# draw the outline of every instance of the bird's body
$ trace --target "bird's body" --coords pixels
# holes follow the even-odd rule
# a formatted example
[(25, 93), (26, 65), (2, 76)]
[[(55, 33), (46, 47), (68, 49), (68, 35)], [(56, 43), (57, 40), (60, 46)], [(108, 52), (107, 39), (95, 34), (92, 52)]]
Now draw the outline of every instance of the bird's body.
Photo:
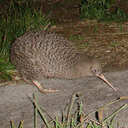
[(50, 32), (42, 31), (38, 31), (34, 32), (31, 32), (27, 33), (20, 37), (15, 40), (12, 46), (11, 51), (11, 60), (12, 62), (19, 71), (24, 79), (27, 80), (31, 81), (35, 80), (39, 81), (45, 78), (45, 77), (54, 78), (64, 78), (71, 79), (89, 76), (96, 75), (97, 73), (100, 74), (101, 72), (101, 66), (96, 60), (91, 57), (86, 55), (87, 54), (82, 54), (78, 53), (76, 49), (71, 42), (68, 41), (62, 37)]

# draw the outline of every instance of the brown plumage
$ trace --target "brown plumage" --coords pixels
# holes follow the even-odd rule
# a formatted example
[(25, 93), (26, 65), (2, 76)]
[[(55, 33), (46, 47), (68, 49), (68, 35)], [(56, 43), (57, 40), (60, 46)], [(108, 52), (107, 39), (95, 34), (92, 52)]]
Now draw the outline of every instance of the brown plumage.
[[(66, 40), (62, 37), (50, 32), (42, 31), (38, 31), (34, 32), (31, 32), (27, 33), (20, 37), (16, 39), (12, 45), (11, 52), (11, 60), (13, 64), (14, 64), (16, 68), (21, 74), (24, 80), (26, 80), (30, 82), (32, 82), (41, 90), (39, 91), (44, 91), (44, 89), (39, 85), (38, 81), (39, 81), (46, 77), (53, 78), (53, 77), (58, 78), (63, 78), (72, 79), (89, 76), (97, 76), (101, 78), (102, 80), (103, 76), (101, 74), (102, 71), (101, 66), (95, 59), (85, 54), (81, 54), (77, 52), (76, 48), (74, 47), (72, 43)], [(107, 84), (111, 86), (107, 80)], [(116, 90), (113, 86), (112, 89)]]

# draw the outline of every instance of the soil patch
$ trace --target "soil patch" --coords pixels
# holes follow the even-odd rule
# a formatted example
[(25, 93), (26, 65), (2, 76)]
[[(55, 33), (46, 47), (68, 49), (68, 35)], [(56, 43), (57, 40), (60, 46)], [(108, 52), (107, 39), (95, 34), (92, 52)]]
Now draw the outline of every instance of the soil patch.
[[(64, 1), (56, 0), (52, 1), (46, 2), (48, 1), (44, 1), (42, 5), (44, 13), (48, 14), (48, 18), (53, 20), (55, 22), (55, 26), (51, 27), (50, 30), (62, 35), (63, 36), (69, 40), (71, 40), (77, 46), (79, 51), (81, 52), (85, 51), (88, 54), (95, 57), (98, 61), (99, 60), (102, 65), (105, 72), (123, 70), (128, 68), (128, 22), (115, 24), (117, 23), (110, 23), (100, 22), (100, 23), (94, 20), (93, 21), (85, 20), (82, 21), (79, 17), (80, 1), (69, 1), (71, 0)], [(122, 7), (126, 10), (127, 7)], [(122, 6), (122, 2), (121, 4), (119, 3), (121, 7)]]

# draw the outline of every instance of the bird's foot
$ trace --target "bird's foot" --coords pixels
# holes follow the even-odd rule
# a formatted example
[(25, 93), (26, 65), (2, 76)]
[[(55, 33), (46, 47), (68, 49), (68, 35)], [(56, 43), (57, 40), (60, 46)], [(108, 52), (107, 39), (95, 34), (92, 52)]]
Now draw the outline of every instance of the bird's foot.
[(44, 89), (44, 88), (40, 90), (42, 93), (47, 93), (58, 92), (60, 90), (52, 89)]

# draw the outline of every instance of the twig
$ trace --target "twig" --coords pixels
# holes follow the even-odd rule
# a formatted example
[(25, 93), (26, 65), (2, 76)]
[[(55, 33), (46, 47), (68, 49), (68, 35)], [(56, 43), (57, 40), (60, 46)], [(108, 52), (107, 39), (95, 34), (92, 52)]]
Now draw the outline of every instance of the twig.
[(48, 28), (51, 24), (51, 22), (50, 22), (42, 29), (44, 30), (48, 29)]
[[(100, 36), (106, 36), (113, 35), (117, 35), (128, 34), (128, 32), (122, 32), (120, 33), (110, 33), (102, 34), (98, 34), (99, 37)], [(89, 35), (92, 36), (97, 35), (97, 34), (93, 34)]]

